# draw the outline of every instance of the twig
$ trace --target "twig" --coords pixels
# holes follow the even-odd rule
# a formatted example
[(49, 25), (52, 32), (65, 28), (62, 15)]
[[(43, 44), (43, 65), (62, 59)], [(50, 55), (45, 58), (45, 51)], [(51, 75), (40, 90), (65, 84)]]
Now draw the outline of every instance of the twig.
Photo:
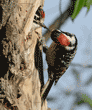
[[(71, 13), (72, 4), (70, 4), (70, 6), (66, 9), (64, 13), (62, 14), (57, 18), (56, 18), (54, 22), (52, 22), (52, 23), (49, 27), (50, 30), (57, 29), (59, 29), (63, 23), (67, 20)], [(45, 37), (45, 41), (47, 41), (50, 37), (50, 33), (51, 32), (47, 31), (42, 35)]]

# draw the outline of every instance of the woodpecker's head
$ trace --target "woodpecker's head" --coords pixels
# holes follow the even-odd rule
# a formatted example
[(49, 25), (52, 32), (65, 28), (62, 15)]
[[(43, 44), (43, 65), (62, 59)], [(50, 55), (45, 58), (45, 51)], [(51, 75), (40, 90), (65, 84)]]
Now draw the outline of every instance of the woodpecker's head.
[(52, 40), (64, 47), (65, 49), (69, 51), (74, 49), (77, 45), (77, 39), (75, 35), (73, 34), (67, 33), (69, 32), (65, 32), (58, 30), (53, 30), (51, 34), (51, 36)]
[(34, 18), (36, 21), (41, 22), (41, 20), (44, 20), (45, 16), (45, 12), (43, 10), (41, 6), (40, 6), (36, 12)]
[(40, 27), (40, 26), (45, 28), (49, 30), (50, 32), (49, 27), (48, 29), (44, 23), (43, 24), (45, 16), (45, 12), (43, 10), (41, 6), (40, 6), (36, 12), (34, 18), (33, 23), (34, 21), (34, 27), (35, 29)]

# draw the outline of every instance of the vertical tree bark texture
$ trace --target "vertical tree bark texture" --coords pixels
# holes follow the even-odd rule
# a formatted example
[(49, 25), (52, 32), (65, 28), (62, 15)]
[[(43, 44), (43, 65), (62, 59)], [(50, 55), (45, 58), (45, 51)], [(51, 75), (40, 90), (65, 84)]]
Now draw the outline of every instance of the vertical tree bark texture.
[[(0, 77), (0, 110), (48, 110), (47, 106), (47, 102), (46, 99), (42, 107), (41, 106), (40, 88), (43, 86), (43, 82), (41, 82), (42, 78), (41, 73), (43, 73), (42, 60), (42, 52), (41, 54), (42, 49), (43, 48), (38, 45), (38, 39), (39, 39), (33, 28), (33, 21), (34, 15), (37, 9), (40, 5), (43, 6), (44, 2), (44, 0), (1, 0), (0, 7), (0, 11), (2, 11), (2, 18), (0, 18), (1, 21), (0, 26), (0, 70), (1, 68)], [(40, 27), (37, 31), (41, 34), (41, 29)]]

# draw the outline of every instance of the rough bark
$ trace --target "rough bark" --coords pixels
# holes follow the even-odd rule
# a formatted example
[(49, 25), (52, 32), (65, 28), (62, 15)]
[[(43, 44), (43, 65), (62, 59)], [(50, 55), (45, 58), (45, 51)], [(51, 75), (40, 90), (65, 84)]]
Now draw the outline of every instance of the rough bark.
[[(0, 5), (0, 12), (2, 9), (2, 18), (0, 18), (1, 21), (0, 26), (0, 43), (1, 41), (0, 48), (0, 65), (1, 69), (0, 78), (0, 94), (1, 92), (0, 99), (0, 110), (46, 110), (48, 109), (46, 99), (42, 107), (41, 106), (41, 101), (40, 92), (43, 85), (40, 84), (42, 84), (41, 80), (42, 80), (41, 76), (40, 76), (43, 71), (42, 62), (42, 56), (41, 50), (42, 52), (42, 47), (38, 45), (38, 40), (39, 40), (38, 36), (35, 32), (33, 28), (33, 21), (34, 15), (37, 9), (40, 5), (43, 6), (44, 0), (13, 0), (1, 0)], [(41, 29), (40, 27), (37, 31), (41, 34)]]

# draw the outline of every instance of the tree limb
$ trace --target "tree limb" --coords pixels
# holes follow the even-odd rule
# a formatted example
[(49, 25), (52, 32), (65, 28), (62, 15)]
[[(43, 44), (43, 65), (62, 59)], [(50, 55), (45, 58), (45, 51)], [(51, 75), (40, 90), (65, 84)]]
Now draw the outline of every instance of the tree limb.
[[(52, 25), (49, 26), (50, 31), (51, 30), (55, 29), (59, 29), (61, 26), (68, 18), (71, 14), (72, 5), (70, 4), (68, 8), (67, 8), (63, 14), (61, 12), (61, 15), (57, 18), (55, 20), (52, 24)], [(47, 41), (50, 37), (50, 33), (51, 32), (47, 31), (42, 35), (45, 37), (45, 41)]]

